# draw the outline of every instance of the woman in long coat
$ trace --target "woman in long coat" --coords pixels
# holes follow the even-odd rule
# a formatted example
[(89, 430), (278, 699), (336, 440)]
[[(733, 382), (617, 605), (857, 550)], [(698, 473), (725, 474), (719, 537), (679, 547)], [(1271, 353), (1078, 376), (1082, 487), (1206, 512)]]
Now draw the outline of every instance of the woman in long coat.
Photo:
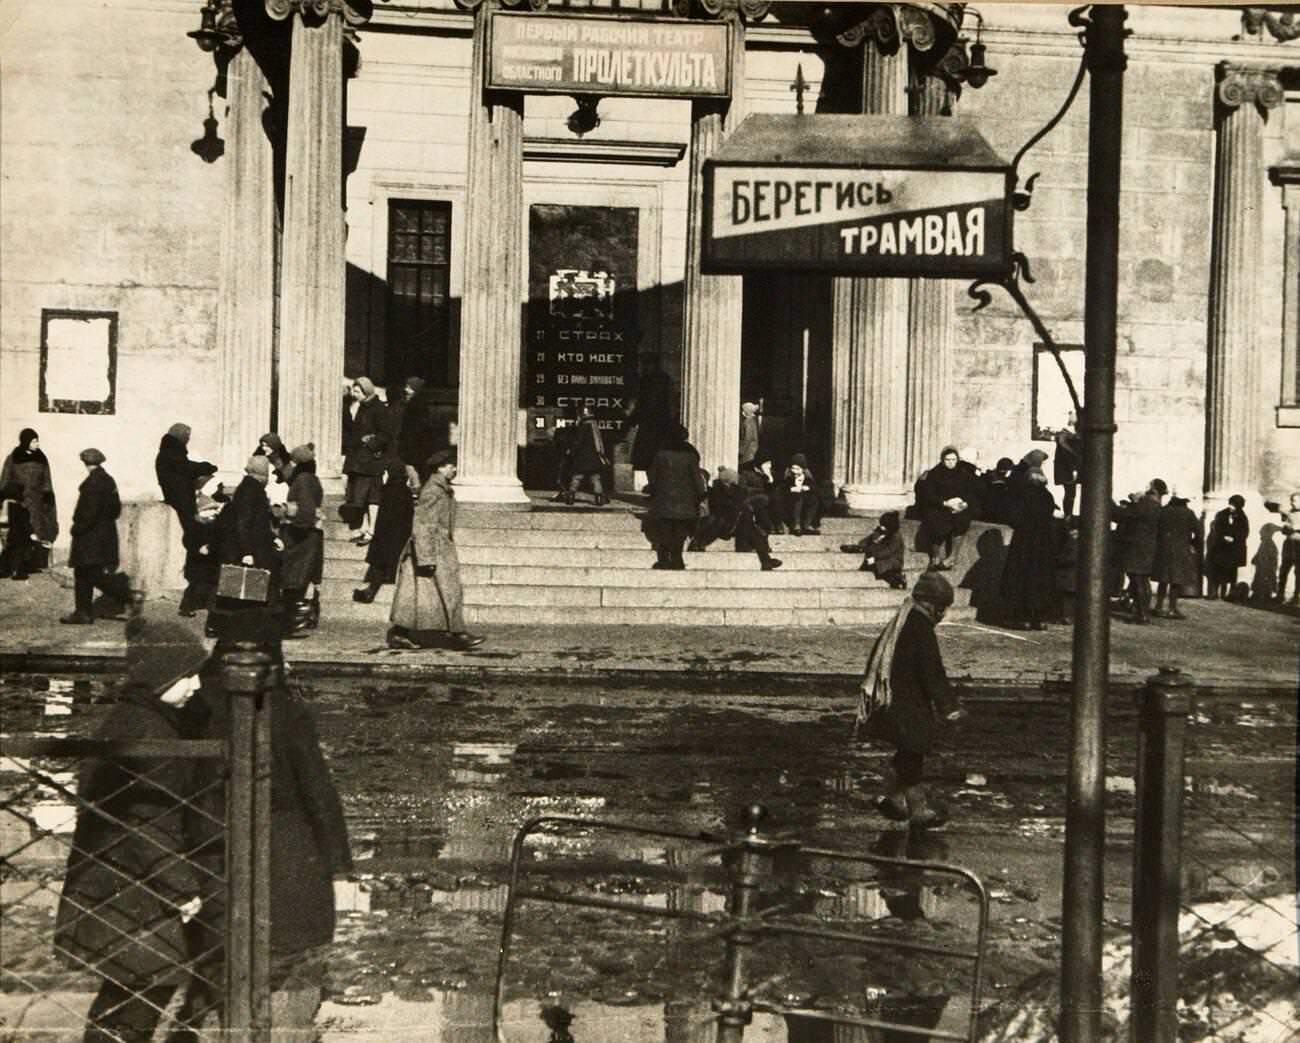
[(700, 468), (699, 454), (689, 442), (687, 430), (679, 425), (669, 440), (654, 457), (648, 473), (648, 490), (651, 502), (650, 510), (643, 523), (643, 530), (655, 549), (658, 559), (651, 568), (667, 570), (684, 570), (683, 546), (694, 533), (699, 516), (699, 507), (707, 492)]
[(402, 552), (412, 534), (414, 511), (414, 499), (405, 464), (399, 455), (390, 455), (373, 538), (367, 549), (366, 558), (368, 566), (365, 578), (366, 586), (353, 590), (353, 600), (362, 603), (371, 603), (384, 584), (395, 582), (398, 566)]
[[(1183, 589), (1199, 592), (1200, 580), (1199, 564), (1203, 540), (1203, 526), (1196, 514), (1190, 509), (1186, 498), (1173, 496), (1161, 510), (1157, 523), (1157, 545), (1154, 577), (1158, 583), (1154, 615), (1166, 618), (1185, 619), (1176, 604)], [(1162, 611), (1167, 594), (1168, 612)]]
[(285, 549), (282, 560), (280, 580), (291, 612), (287, 634), (300, 637), (319, 623), (319, 586), (323, 577), (323, 535), (320, 525), (323, 490), (316, 473), (314, 444), (309, 443), (292, 450), (287, 469), (289, 488), (285, 509), (285, 519), (280, 530)]
[(1209, 588), (1208, 597), (1212, 600), (1221, 597), (1228, 599), (1235, 584), (1238, 570), (1246, 564), (1247, 541), (1250, 530), (1249, 521), (1244, 512), (1245, 501), (1241, 495), (1233, 495), (1229, 500), (1229, 506), (1218, 512), (1213, 519), (1207, 543), (1205, 570)]
[(387, 448), (377, 449), (374, 443), (378, 435), (387, 432), (385, 408), (372, 381), (366, 377), (358, 377), (352, 387), (356, 408), (345, 412), (344, 472), (347, 478), (346, 504), (352, 513), (348, 527), (361, 530), (354, 541), (364, 545), (372, 539), (376, 513), (380, 500)]
[(1057, 528), (1054, 522), (1055, 501), (1047, 486), (1046, 476), (1039, 467), (1027, 470), (1025, 483), (1012, 492), (1008, 503), (1013, 534), (1001, 577), (1001, 595), (1014, 624), (1024, 629), (1045, 630), (1044, 618), (1055, 615), (1059, 596), (1056, 585)]
[(430, 475), (422, 488), (415, 506), (411, 538), (401, 558), (390, 616), (389, 646), (395, 648), (433, 647), (442, 644), (465, 651), (482, 643), (484, 639), (466, 631), (463, 614), (463, 594), (454, 539), (454, 494), (452, 484), (457, 468), (453, 451), (444, 449), (429, 460)]
[[(79, 812), (55, 924), (54, 947), (57, 957), (69, 967), (93, 972), (104, 979), (88, 1014), (84, 1043), (143, 1043), (153, 1037), (154, 1029), (174, 990), (188, 980), (193, 943), (186, 926), (220, 877), (205, 873), (196, 857), (213, 836), (213, 822), (196, 809), (202, 786), (196, 758), (87, 759), (78, 782)], [(119, 742), (173, 740), (195, 736), (184, 706), (198, 686), (196, 676), (207, 655), (199, 639), (182, 624), (151, 622), (136, 617), (128, 623), (127, 677), (121, 695), (95, 737)]]
[(31, 428), (25, 428), (20, 433), (17, 446), (9, 453), (0, 469), (0, 484), (11, 481), (21, 482), (23, 489), (23, 504), (28, 512), (32, 533), (35, 538), (31, 552), (27, 556), (27, 571), (34, 572), (47, 567), (49, 549), (59, 533), (56, 504), (49, 463), (39, 444), (39, 434)]
[(978, 482), (967, 468), (959, 467), (960, 457), (956, 447), (948, 446), (942, 450), (939, 463), (923, 475), (916, 485), (917, 503), (921, 520), (921, 541), (930, 558), (930, 568), (945, 572), (951, 568), (975, 513), (979, 494)]

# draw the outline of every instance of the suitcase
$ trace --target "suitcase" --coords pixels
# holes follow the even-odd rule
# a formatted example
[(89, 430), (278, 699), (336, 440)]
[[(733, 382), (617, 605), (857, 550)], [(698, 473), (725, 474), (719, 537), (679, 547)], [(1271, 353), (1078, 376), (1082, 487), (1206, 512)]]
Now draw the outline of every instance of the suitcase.
[(223, 564), (220, 568), (217, 592), (218, 596), (255, 603), (264, 604), (269, 601), (271, 572), (268, 570), (233, 564)]

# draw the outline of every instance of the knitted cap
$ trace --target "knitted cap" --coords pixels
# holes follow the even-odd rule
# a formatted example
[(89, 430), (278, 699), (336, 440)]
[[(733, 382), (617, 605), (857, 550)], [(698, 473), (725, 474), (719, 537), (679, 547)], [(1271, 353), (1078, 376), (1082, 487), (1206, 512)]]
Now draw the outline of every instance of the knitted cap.
[(130, 619), (126, 628), (127, 643), (125, 684), (144, 688), (159, 695), (181, 678), (196, 673), (208, 658), (208, 653), (199, 636), (187, 626), (172, 619), (153, 619), (143, 616)]
[(250, 457), (244, 468), (246, 474), (262, 478), (269, 478), (270, 470), (269, 461), (265, 456), (255, 455)]
[(456, 464), (456, 452), (452, 449), (443, 449), (431, 455), (428, 460), (426, 465), (428, 470), (432, 472), (449, 463)]
[(790, 458), (790, 466), (799, 466), (806, 469), (808, 467), (808, 463), (806, 455), (802, 453), (796, 453)]
[(927, 601), (946, 608), (952, 604), (954, 599), (954, 592), (950, 583), (943, 577), (935, 572), (927, 572), (922, 574), (915, 584), (912, 593), (913, 599)]
[(296, 464), (301, 464), (315, 461), (315, 452), (314, 443), (308, 443), (293, 449), (290, 454), (290, 460)]
[(104, 454), (96, 448), (91, 447), (83, 450), (79, 453), (79, 457), (83, 463), (94, 465), (99, 465), (105, 462), (106, 458)]
[(184, 441), (191, 435), (191, 426), (178, 422), (171, 425), (168, 429), (167, 434), (179, 440)]

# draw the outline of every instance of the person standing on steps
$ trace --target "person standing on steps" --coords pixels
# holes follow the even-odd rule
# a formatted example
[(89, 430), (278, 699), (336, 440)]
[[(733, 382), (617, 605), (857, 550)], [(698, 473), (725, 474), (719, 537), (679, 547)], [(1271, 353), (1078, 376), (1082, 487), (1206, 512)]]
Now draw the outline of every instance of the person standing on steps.
[(705, 481), (701, 473), (698, 451), (689, 443), (687, 429), (679, 424), (653, 459), (648, 474), (649, 482), (646, 490), (650, 497), (650, 509), (643, 521), (643, 531), (656, 551), (657, 559), (652, 568), (663, 570), (682, 570), (686, 568), (683, 556), (683, 547), (694, 532), (699, 519), (700, 506), (706, 495)]
[(1284, 507), (1275, 503), (1267, 504), (1268, 509), (1279, 514), (1282, 533), (1279, 579), (1276, 596), (1277, 602), (1285, 602), (1288, 577), (1294, 574), (1294, 590), (1289, 603), (1294, 606), (1300, 606), (1300, 492), (1290, 493), (1288, 504)]
[(345, 515), (350, 528), (358, 531), (352, 542), (362, 545), (369, 543), (373, 535), (375, 516), (380, 499), (382, 477), (385, 469), (385, 452), (375, 452), (374, 444), (376, 437), (385, 429), (385, 407), (373, 382), (367, 376), (357, 377), (351, 388), (353, 401), (344, 412), (344, 470), (347, 480), (344, 506), (341, 510)]
[(107, 458), (98, 448), (87, 448), (78, 455), (88, 473), (80, 488), (71, 528), (72, 540), (69, 564), (73, 569), (75, 586), (75, 610), (59, 620), (65, 624), (92, 624), (95, 620), (92, 609), (94, 593), (97, 589), (125, 604), (130, 604), (131, 592), (128, 576), (118, 571), (120, 555), (116, 522), (121, 512), (121, 503), (115, 480), (101, 467)]
[(941, 721), (955, 721), (965, 716), (947, 678), (935, 631), (955, 597), (952, 586), (940, 574), (925, 572), (871, 647), (861, 685), (855, 735), (862, 729), (868, 736), (893, 746), (895, 781), (889, 793), (877, 799), (876, 808), (889, 819), (907, 822), (913, 829), (940, 826), (948, 819), (945, 810), (931, 806), (924, 782), (924, 761), (938, 738)]
[(1076, 432), (1077, 420), (1075, 412), (1071, 409), (1065, 427), (1055, 433), (1055, 451), (1053, 461), (1053, 475), (1055, 483), (1063, 488), (1063, 512), (1066, 519), (1072, 517), (1079, 481), (1079, 474), (1082, 450), (1082, 441)]
[(602, 506), (610, 502), (604, 492), (603, 477), (609, 463), (598, 421), (591, 407), (584, 405), (578, 408), (575, 427), (567, 456), (568, 485), (564, 493), (564, 503), (573, 504), (584, 478), (589, 479), (596, 506)]
[[(1174, 493), (1161, 510), (1157, 520), (1157, 550), (1154, 576), (1157, 582), (1156, 600), (1154, 613), (1156, 617), (1180, 620), (1186, 618), (1178, 607), (1178, 600), (1184, 588), (1195, 592), (1199, 590), (1200, 579), (1199, 564), (1203, 540), (1203, 526), (1196, 514), (1189, 508), (1187, 499)], [(1168, 597), (1168, 611), (1163, 609)]]
[(1011, 494), (1009, 508), (1013, 533), (1000, 581), (1000, 592), (1014, 628), (1039, 631), (1046, 630), (1046, 619), (1056, 618), (1059, 612), (1059, 594), (1056, 587), (1057, 531), (1055, 520), (1056, 506), (1043, 471), (1037, 467), (1026, 470), (1024, 482)]
[(389, 647), (397, 649), (425, 648), (442, 646), (464, 651), (481, 645), (485, 639), (466, 630), (463, 614), (463, 594), (454, 539), (455, 502), (452, 482), (457, 472), (456, 456), (452, 449), (437, 452), (428, 462), (429, 476), (422, 488), (414, 510), (412, 533), (399, 564), (387, 639)]
[(367, 604), (372, 603), (382, 586), (394, 582), (401, 554), (412, 533), (414, 505), (418, 490), (412, 490), (409, 484), (406, 466), (400, 456), (393, 454), (389, 458), (373, 539), (367, 548), (365, 586), (354, 589), (352, 597), (355, 602)]
[(1162, 479), (1154, 478), (1142, 495), (1132, 494), (1127, 502), (1114, 508), (1113, 515), (1122, 525), (1124, 533), (1121, 567), (1128, 578), (1128, 589), (1133, 605), (1132, 623), (1143, 625), (1149, 624), (1151, 617), (1151, 577), (1155, 572), (1157, 549), (1158, 525), (1162, 500), (1168, 491), (1166, 483)]
[(57, 537), (59, 530), (55, 496), (48, 459), (41, 449), (39, 435), (34, 429), (25, 428), (20, 432), (18, 443), (5, 459), (0, 471), (0, 485), (10, 482), (20, 483), (22, 504), (26, 510), (31, 531), (28, 538), (32, 545), (23, 556), (27, 572), (39, 572), (48, 566), (49, 550)]
[(1212, 522), (1206, 548), (1205, 571), (1209, 589), (1208, 598), (1229, 600), (1233, 594), (1239, 568), (1246, 566), (1247, 542), (1250, 531), (1249, 520), (1244, 512), (1245, 500), (1240, 494), (1229, 497), (1229, 506), (1217, 512)]
[(179, 422), (172, 425), (161, 439), (155, 461), (155, 473), (164, 502), (174, 510), (181, 527), (183, 545), (186, 551), (184, 574), (187, 584), (178, 609), (180, 616), (192, 616), (210, 602), (216, 579), (210, 557), (202, 552), (207, 538), (204, 529), (198, 519), (197, 502), (198, 489), (217, 469), (216, 465), (203, 461), (191, 461), (188, 456), (191, 427)]
[(320, 527), (323, 489), (317, 475), (314, 443), (307, 443), (292, 450), (289, 457), (289, 488), (280, 535), (285, 548), (281, 564), (281, 579), (288, 614), (285, 636), (299, 637), (318, 627), (320, 610), (319, 586), (323, 577), (323, 534)]
[(631, 452), (631, 460), (634, 471), (634, 483), (637, 490), (642, 491), (648, 482), (648, 472), (658, 452), (670, 438), (673, 431), (674, 395), (671, 378), (662, 370), (657, 355), (642, 355), (640, 373), (635, 398), (627, 412), (627, 428), (636, 430)]

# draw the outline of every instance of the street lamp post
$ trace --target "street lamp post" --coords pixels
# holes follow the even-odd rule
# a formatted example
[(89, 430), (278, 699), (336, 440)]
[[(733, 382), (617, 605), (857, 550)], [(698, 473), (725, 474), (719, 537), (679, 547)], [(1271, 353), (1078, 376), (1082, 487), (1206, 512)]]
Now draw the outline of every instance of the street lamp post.
[(1093, 5), (1086, 33), (1086, 57), (1090, 74), (1090, 89), (1085, 330), (1085, 377), (1081, 525), (1072, 666), (1073, 692), (1063, 891), (1063, 938), (1060, 1033), (1061, 1043), (1098, 1043), (1101, 1027), (1101, 958), (1104, 887), (1105, 709), (1109, 663), (1109, 626), (1107, 588), (1107, 545), (1112, 495), (1123, 74), (1124, 70), (1124, 6)]

